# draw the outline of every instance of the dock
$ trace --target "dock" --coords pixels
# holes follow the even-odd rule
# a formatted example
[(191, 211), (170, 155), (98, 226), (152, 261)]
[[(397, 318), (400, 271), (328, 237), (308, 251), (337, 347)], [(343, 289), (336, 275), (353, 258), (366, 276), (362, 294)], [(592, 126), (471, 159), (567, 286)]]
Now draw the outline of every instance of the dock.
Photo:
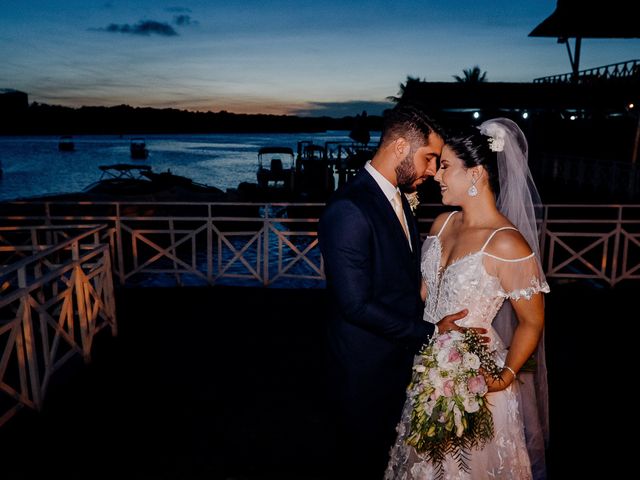
[[(96, 337), (90, 364), (69, 362), (52, 380), (42, 412), (24, 409), (1, 428), (2, 480), (63, 476), (67, 478), (115, 478), (126, 472), (135, 478), (172, 479), (332, 479), (337, 467), (333, 458), (334, 435), (324, 399), (324, 320), (328, 303), (327, 290), (215, 286), (179, 288), (115, 288), (118, 336), (102, 331)], [(626, 324), (638, 293), (632, 284), (601, 288), (579, 281), (553, 281), (547, 300), (546, 336), (550, 387), (551, 443), (548, 451), (549, 479), (564, 478), (565, 469), (579, 476), (580, 470), (593, 475), (600, 471), (615, 475), (616, 443), (607, 433), (625, 405), (600, 393), (614, 386), (614, 375), (628, 369), (616, 361), (624, 333), (613, 329)], [(612, 377), (601, 381), (593, 377), (595, 363), (612, 369)]]

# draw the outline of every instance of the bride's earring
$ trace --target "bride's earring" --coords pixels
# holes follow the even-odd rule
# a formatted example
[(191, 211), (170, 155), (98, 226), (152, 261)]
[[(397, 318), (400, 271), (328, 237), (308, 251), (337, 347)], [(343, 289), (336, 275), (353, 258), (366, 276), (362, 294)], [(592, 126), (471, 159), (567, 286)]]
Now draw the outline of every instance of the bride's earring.
[(474, 197), (478, 195), (478, 190), (476, 186), (476, 184), (478, 180), (477, 178), (472, 178), (472, 183), (467, 192), (470, 197)]

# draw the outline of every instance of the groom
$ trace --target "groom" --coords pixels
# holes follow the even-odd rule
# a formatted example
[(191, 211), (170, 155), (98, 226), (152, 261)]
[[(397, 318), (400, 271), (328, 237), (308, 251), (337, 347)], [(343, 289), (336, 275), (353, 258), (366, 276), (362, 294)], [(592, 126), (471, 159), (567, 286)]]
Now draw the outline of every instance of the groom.
[[(324, 261), (328, 288), (332, 299), (329, 323), (329, 394), (335, 409), (340, 466), (344, 478), (382, 479), (405, 398), (405, 392), (410, 380), (413, 357), (434, 332), (434, 325), (422, 320), (424, 303), (421, 299), (420, 246), (418, 229), (406, 199), (400, 192), (413, 191), (428, 178), (435, 175), (444, 140), (440, 130), (420, 109), (407, 105), (399, 105), (385, 113), (380, 146), (370, 163), (333, 196), (322, 215), (319, 227), (319, 242)], [(464, 311), (445, 317), (436, 326), (441, 331), (459, 328), (452, 322), (467, 315)]]

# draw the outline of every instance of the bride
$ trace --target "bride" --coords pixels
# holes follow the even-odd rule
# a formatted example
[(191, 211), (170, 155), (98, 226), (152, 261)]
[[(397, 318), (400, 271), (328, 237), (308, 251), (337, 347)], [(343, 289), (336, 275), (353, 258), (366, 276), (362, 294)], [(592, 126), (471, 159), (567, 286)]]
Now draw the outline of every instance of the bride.
[[(449, 313), (468, 307), (469, 315), (457, 322), (460, 327), (483, 327), (489, 329), (490, 345), (502, 370), (498, 378), (487, 377), (487, 398), (494, 421), (494, 438), (482, 448), (468, 451), (467, 470), (459, 468), (457, 460), (448, 455), (443, 465), (444, 479), (518, 479), (545, 478), (544, 443), (547, 433), (546, 371), (543, 346), (544, 302), (541, 293), (549, 291), (540, 263), (534, 204), (540, 202), (527, 165), (527, 144), (523, 133), (513, 121), (503, 118), (485, 121), (478, 132), (451, 139), (443, 149), (440, 167), (434, 179), (440, 184), (443, 204), (460, 207), (460, 209), (437, 217), (423, 246), (421, 265), (425, 303), (424, 320), (434, 323)], [(404, 480), (437, 478), (437, 467), (405, 442), (410, 432), (412, 402), (407, 399), (398, 428), (398, 436), (390, 454), (385, 479)], [(525, 372), (523, 368), (533, 354), (536, 361), (536, 373)]]

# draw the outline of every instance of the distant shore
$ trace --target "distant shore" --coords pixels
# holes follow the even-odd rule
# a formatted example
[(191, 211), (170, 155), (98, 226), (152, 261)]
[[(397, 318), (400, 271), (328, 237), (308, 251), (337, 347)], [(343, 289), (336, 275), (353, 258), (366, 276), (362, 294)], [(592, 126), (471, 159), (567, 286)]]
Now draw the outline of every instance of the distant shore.
[[(355, 125), (355, 116), (335, 118), (325, 116), (317, 117), (304, 117), (291, 115), (237, 114), (225, 111), (215, 112), (192, 112), (184, 110), (131, 107), (127, 105), (108, 107), (88, 107), (74, 108), (34, 103), (24, 108), (17, 108), (0, 118), (0, 135), (24, 135), (120, 134), (177, 133), (314, 133), (335, 130), (351, 130)], [(366, 119), (368, 130), (381, 130), (381, 117), (371, 115)]]

